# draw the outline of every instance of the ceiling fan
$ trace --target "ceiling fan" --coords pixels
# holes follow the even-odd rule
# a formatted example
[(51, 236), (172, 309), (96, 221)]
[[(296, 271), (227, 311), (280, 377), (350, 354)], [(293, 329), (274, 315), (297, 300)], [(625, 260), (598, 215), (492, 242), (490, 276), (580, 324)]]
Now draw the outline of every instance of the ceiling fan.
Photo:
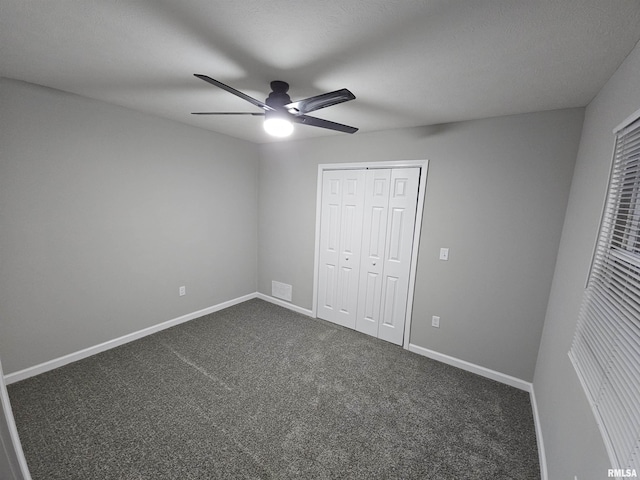
[(293, 130), (293, 122), (352, 134), (356, 132), (358, 128), (306, 115), (310, 112), (355, 99), (354, 95), (347, 89), (342, 89), (293, 102), (288, 94), (289, 84), (283, 81), (272, 81), (270, 84), (272, 91), (264, 102), (260, 101), (208, 76), (200, 74), (193, 74), (197, 77), (211, 84), (229, 92), (241, 98), (262, 109), (264, 112), (193, 112), (194, 115), (242, 115), (265, 116), (264, 129), (273, 136), (289, 136)]

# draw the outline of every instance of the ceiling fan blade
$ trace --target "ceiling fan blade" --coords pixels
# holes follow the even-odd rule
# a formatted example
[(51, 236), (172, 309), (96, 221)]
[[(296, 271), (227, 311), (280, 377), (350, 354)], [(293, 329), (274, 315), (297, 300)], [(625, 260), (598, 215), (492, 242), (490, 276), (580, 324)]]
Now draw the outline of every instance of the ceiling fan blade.
[(265, 116), (265, 113), (255, 112), (192, 112), (192, 115), (240, 115), (261, 116)]
[(291, 115), (290, 118), (292, 122), (313, 126), (319, 127), (342, 132), (352, 134), (358, 131), (358, 128), (353, 127), (346, 125), (333, 122), (315, 117), (311, 117), (306, 115)]
[(295, 115), (303, 114), (351, 100), (357, 98), (347, 88), (315, 96), (287, 104), (285, 107), (289, 112)]
[(269, 106), (265, 103), (241, 92), (223, 83), (209, 77), (205, 75), (199, 74), (195, 74), (193, 75), (211, 84), (229, 92), (253, 104), (254, 105), (263, 109), (266, 111), (270, 111), (275, 110)]

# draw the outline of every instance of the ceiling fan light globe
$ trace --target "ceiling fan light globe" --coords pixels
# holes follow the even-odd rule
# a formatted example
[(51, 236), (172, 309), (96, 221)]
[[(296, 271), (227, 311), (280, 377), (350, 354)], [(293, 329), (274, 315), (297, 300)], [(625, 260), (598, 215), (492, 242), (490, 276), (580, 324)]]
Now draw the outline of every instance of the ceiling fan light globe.
[(265, 119), (264, 124), (264, 130), (269, 134), (276, 137), (286, 137), (292, 134), (294, 128), (292, 123), (287, 119), (275, 117), (276, 118), (269, 118)]

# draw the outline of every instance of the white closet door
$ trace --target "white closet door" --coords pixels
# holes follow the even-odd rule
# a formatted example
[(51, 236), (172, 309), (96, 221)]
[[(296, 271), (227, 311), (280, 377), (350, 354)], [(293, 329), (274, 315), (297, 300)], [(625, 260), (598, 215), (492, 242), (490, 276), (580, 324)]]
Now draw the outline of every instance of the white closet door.
[(388, 210), (391, 173), (391, 169), (374, 169), (366, 171), (366, 180), (364, 212), (362, 246), (356, 330), (377, 337), (380, 322), (382, 285)]
[(351, 328), (355, 328), (357, 308), (358, 282), (364, 201), (365, 171), (361, 170), (324, 171), (323, 181), (320, 247), (320, 263), (318, 301), (318, 317)]
[(409, 277), (411, 264), (420, 169), (416, 168), (405, 168), (391, 170), (390, 190), (387, 221), (384, 264), (383, 271), (381, 316), (377, 337), (399, 345), (403, 344), (405, 317), (408, 297)]

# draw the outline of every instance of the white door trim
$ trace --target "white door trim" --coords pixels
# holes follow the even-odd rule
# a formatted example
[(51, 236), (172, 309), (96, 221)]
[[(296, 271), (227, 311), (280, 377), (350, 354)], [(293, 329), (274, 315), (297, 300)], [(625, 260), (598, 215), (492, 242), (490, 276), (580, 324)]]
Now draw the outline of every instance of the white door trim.
[(314, 274), (313, 287), (312, 316), (317, 318), (317, 295), (319, 268), (320, 238), (320, 229), (323, 171), (328, 170), (369, 169), (397, 168), (416, 167), (421, 169), (414, 233), (409, 282), (405, 320), (405, 325), (403, 345), (403, 349), (409, 349), (411, 321), (415, 284), (415, 278), (417, 267), (417, 261), (426, 187), (428, 160), (408, 160), (404, 161), (393, 161), (350, 163), (318, 164), (316, 211), (316, 226), (314, 260)]

